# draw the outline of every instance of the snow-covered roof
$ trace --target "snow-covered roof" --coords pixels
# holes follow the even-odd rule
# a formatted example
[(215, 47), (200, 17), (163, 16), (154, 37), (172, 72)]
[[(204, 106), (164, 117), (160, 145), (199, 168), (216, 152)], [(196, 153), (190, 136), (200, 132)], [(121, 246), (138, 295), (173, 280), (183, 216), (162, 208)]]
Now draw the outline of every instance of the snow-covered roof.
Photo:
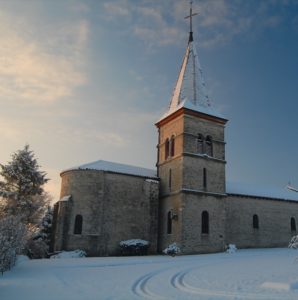
[(298, 201), (298, 193), (289, 190), (285, 187), (260, 186), (259, 185), (243, 183), (235, 182), (227, 182), (226, 187), (226, 193), (229, 194), (233, 194), (247, 196), (252, 196), (268, 198), (277, 199), (289, 200), (294, 201)]
[(180, 103), (175, 109), (171, 109), (171, 108), (161, 117), (159, 121), (163, 120), (164, 119), (168, 116), (172, 114), (182, 108), (190, 109), (191, 110), (205, 114), (212, 116), (214, 116), (225, 120), (226, 119), (223, 115), (216, 111), (213, 107), (209, 106), (197, 106), (192, 103), (188, 98), (185, 98), (184, 100), (180, 102)]
[(125, 174), (139, 176), (153, 178), (157, 178), (156, 170), (155, 170), (139, 167), (123, 164), (112, 162), (101, 160), (97, 161), (78, 166), (62, 171), (62, 173), (67, 171), (76, 170), (95, 170), (108, 171), (112, 172)]
[(174, 90), (168, 111), (165, 113), (159, 121), (160, 121), (178, 110), (183, 107), (188, 109), (206, 114), (224, 119), (226, 119), (211, 106), (207, 93), (205, 84), (195, 45), (193, 41), (188, 43), (179, 75)]
[(59, 201), (66, 202), (70, 200), (71, 196), (72, 195), (65, 195), (67, 196), (63, 196)]

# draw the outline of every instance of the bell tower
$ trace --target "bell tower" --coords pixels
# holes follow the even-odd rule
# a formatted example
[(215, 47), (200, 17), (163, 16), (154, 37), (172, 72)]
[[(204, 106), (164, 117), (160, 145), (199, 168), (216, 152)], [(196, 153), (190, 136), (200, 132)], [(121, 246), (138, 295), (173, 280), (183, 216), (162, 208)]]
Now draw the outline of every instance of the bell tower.
[(159, 245), (160, 251), (175, 241), (179, 246), (184, 254), (222, 251), (224, 244), (225, 211), (224, 207), (225, 189), (225, 147), (224, 130), (227, 120), (210, 105), (193, 37), (192, 26), (192, 17), (197, 14), (192, 12), (192, 6), (190, 7), (190, 15), (185, 18), (190, 18), (190, 30), (188, 42), (180, 71), (168, 110), (156, 124), (159, 133), (157, 169), (160, 180), (160, 214)]

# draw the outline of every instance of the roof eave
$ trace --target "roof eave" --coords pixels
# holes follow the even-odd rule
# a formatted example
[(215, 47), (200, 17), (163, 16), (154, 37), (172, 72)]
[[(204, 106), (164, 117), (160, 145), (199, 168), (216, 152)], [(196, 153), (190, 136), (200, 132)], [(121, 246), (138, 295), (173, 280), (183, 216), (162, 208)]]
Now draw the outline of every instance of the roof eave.
[(208, 114), (187, 108), (183, 107), (182, 107), (177, 110), (173, 112), (161, 119), (157, 122), (155, 124), (156, 127), (159, 128), (163, 125), (169, 122), (174, 119), (183, 114), (186, 114), (201, 118), (207, 120), (224, 125), (228, 122), (228, 119), (227, 119), (209, 114)]

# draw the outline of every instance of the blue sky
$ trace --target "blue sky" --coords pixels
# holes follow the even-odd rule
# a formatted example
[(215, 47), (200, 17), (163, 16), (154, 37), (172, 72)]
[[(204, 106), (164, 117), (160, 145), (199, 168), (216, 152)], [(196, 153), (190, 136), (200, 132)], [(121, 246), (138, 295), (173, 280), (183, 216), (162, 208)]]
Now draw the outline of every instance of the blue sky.
[[(178, 0), (109, 0), (52, 0), (0, 0), (0, 35), (2, 43), (0, 51), (0, 133), (1, 139), (0, 162), (5, 163), (10, 160), (11, 153), (29, 143), (51, 180), (47, 188), (57, 200), (59, 196), (61, 170), (100, 159), (154, 168), (156, 161), (157, 131), (154, 124), (167, 108), (178, 73), (188, 38), (188, 23), (184, 18), (188, 13), (190, 1)], [(298, 142), (297, 123), (298, 101), (297, 91), (298, 83), (298, 0), (195, 0), (192, 8), (200, 14), (194, 20), (194, 35), (209, 94), (214, 106), (230, 120), (226, 128), (227, 180), (278, 186), (285, 186), (290, 179), (293, 185), (298, 185), (298, 171), (297, 164)]]

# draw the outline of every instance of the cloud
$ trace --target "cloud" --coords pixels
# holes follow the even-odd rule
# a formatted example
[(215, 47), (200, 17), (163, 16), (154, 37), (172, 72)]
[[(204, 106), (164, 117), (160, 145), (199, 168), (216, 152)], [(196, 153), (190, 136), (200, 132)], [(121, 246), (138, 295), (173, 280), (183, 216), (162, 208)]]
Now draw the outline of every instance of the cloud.
[[(274, 0), (262, 1), (230, 0), (203, 0), (194, 2), (193, 11), (200, 14), (194, 18), (194, 32), (199, 36), (200, 46), (208, 48), (222, 45), (228, 43), (239, 37), (243, 39), (254, 37), (262, 34), (266, 30), (274, 29), (282, 24), (286, 10), (292, 5), (297, 5), (297, 0)], [(120, 27), (124, 20), (130, 22), (131, 30), (125, 32), (125, 34), (129, 34), (133, 33), (138, 39), (142, 40), (149, 50), (158, 47), (181, 44), (181, 40), (185, 37), (186, 22), (183, 17), (188, 14), (189, 4), (187, 1), (180, 1), (170, 0), (168, 1), (140, 0), (137, 5), (134, 0), (127, 0), (121, 1), (117, 0), (104, 3), (105, 16), (109, 19), (113, 19)], [(297, 23), (293, 21), (294, 26)]]
[(129, 34), (133, 33), (136, 37), (144, 42), (149, 50), (156, 46), (174, 45), (179, 43), (179, 37), (183, 34), (181, 29), (170, 22), (168, 22), (164, 8), (165, 4), (163, 2), (149, 1), (140, 1), (137, 6), (132, 0), (128, 0), (124, 1), (120, 1), (106, 2), (102, 5), (105, 12), (105, 18), (110, 21), (112, 20), (120, 26), (124, 20), (130, 22), (130, 29), (125, 33)]
[(259, 1), (215, 0), (213, 1), (202, 0), (198, 5), (199, 16), (196, 21), (198, 25), (199, 36), (199, 40), (202, 41), (201, 46), (206, 47), (212, 47), (231, 42), (235, 38), (249, 39), (253, 37), (262, 35), (267, 30), (274, 29), (282, 24), (286, 20), (285, 15), (289, 13), (289, 9), (293, 9), (290, 5), (297, 5), (298, 3), (296, 0), (292, 1), (275, 1), (277, 0)]
[(106, 18), (111, 19), (115, 17), (130, 17), (131, 15), (131, 10), (129, 9), (129, 5), (127, 1), (118, 1), (116, 2), (107, 2), (103, 3), (103, 6), (106, 13), (105, 12), (105, 17), (108, 17)]
[[(0, 101), (21, 101), (29, 103), (47, 103), (57, 101), (64, 97), (72, 95), (74, 89), (79, 86), (83, 85), (86, 81), (86, 76), (83, 71), (84, 56), (88, 35), (88, 23), (84, 20), (80, 20), (73, 23), (57, 24), (50, 28), (33, 28), (32, 24), (24, 20), (18, 24), (13, 22), (13, 18), (10, 14), (1, 13), (2, 24), (0, 30), (0, 35), (2, 46), (0, 49), (0, 90), (1, 96)], [(57, 29), (61, 26), (60, 33)]]

